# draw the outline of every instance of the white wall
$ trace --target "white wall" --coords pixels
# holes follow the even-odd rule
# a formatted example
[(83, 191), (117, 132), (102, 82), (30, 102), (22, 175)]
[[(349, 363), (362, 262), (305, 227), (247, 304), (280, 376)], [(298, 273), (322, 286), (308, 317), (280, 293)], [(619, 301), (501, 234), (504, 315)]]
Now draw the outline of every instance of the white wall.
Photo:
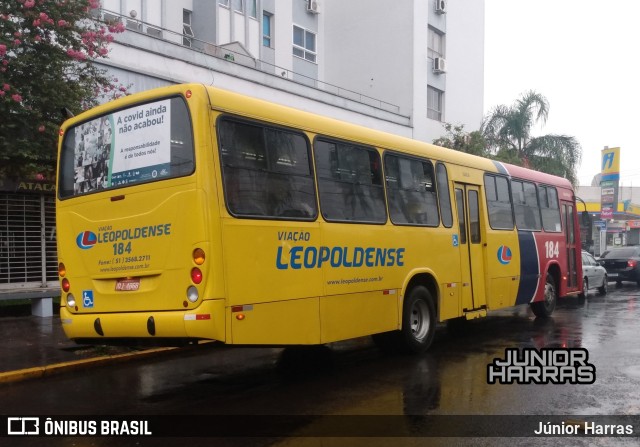
[(165, 33), (164, 38), (178, 43), (182, 43), (183, 23), (183, 9), (193, 11), (193, 0), (168, 0), (166, 3), (166, 9), (164, 13), (163, 27), (174, 32), (172, 33)]
[[(360, 94), (398, 106), (397, 118), (391, 118), (391, 122), (401, 122), (409, 116), (409, 128), (401, 126), (398, 132), (420, 140), (431, 141), (445, 133), (441, 123), (427, 118), (427, 85), (434, 82), (445, 90), (444, 121), (464, 125), (467, 131), (477, 130), (481, 122), (483, 109), (484, 43), (484, 0), (448, 0), (447, 14), (435, 16), (432, 0), (403, 0), (397, 3), (386, 0), (320, 0), (320, 15), (307, 14), (303, 7), (304, 0), (265, 0), (260, 2), (274, 14), (272, 29), (275, 50), (269, 50), (278, 69), (277, 74), (289, 79), (295, 79), (291, 71), (295, 66), (292, 51), (292, 27), (295, 17), (298, 24), (313, 30), (317, 27), (317, 65), (313, 65), (319, 80), (340, 87), (343, 97), (346, 89), (357, 93), (352, 96), (357, 101), (366, 100)], [(258, 10), (258, 21), (217, 6), (217, 0), (208, 0), (217, 11), (217, 44), (222, 45), (237, 40), (258, 58), (262, 45), (261, 9)], [(139, 69), (159, 78), (182, 81), (200, 80), (207, 83), (227, 76), (214, 71), (189, 68), (188, 62), (181, 62), (179, 58), (205, 60), (202, 55), (191, 54), (186, 49), (174, 59), (152, 57), (138, 52), (133, 56), (145, 61)], [(164, 38), (182, 44), (182, 8), (193, 10), (193, 0), (103, 0), (104, 7), (118, 10), (139, 4), (146, 9), (146, 16), (157, 18), (157, 7), (162, 10), (162, 26), (178, 34), (165, 33)], [(436, 20), (446, 32), (447, 73), (435, 78), (427, 54), (427, 38), (429, 21)], [(162, 42), (149, 43), (158, 54), (164, 54)], [(294, 82), (277, 86), (283, 90), (299, 88)], [(124, 58), (114, 64), (126, 68), (131, 62)], [(199, 2), (198, 7), (208, 7), (208, 3)], [(252, 92), (243, 84), (241, 91)], [(274, 84), (267, 78), (263, 85)], [(334, 92), (333, 87), (326, 87), (328, 92)], [(359, 121), (350, 115), (349, 121)], [(312, 102), (309, 107), (319, 106)]]
[(231, 33), (231, 13), (230, 8), (220, 7), (218, 8), (217, 39), (217, 45), (223, 45), (232, 42)]
[(162, 6), (163, 0), (146, 0), (143, 5), (143, 11), (142, 20), (153, 25), (160, 27), (162, 27)]
[(463, 123), (467, 131), (478, 130), (482, 121), (484, 93), (484, 0), (455, 0), (447, 2), (447, 23), (447, 89), (445, 97), (445, 120), (454, 124)]
[(260, 57), (260, 48), (262, 45), (262, 29), (260, 21), (250, 17), (247, 17), (247, 40), (245, 44), (246, 49), (251, 53), (253, 57), (258, 58)]
[[(233, 63), (195, 52), (181, 46), (133, 33), (125, 34), (114, 44), (109, 60), (105, 61), (105, 65), (115, 67), (118, 73), (118, 78), (122, 83), (135, 82), (142, 74), (154, 79), (154, 83), (163, 83), (198, 82), (238, 92), (285, 105), (400, 135), (411, 137), (410, 120), (406, 117), (333, 95), (324, 91), (291, 82), (286, 79)], [(139, 89), (134, 85), (131, 91), (135, 93)]]
[(292, 7), (292, 0), (276, 0), (273, 11), (275, 19), (272, 25), (275, 38), (275, 65), (291, 71), (292, 65), (292, 26), (293, 22)]
[(242, 42), (244, 46), (245, 40), (245, 18), (244, 14), (239, 12), (233, 11), (232, 41)]
[(428, 30), (429, 16), (433, 10), (433, 0), (413, 0), (413, 20), (406, 26), (411, 28), (414, 45), (412, 56), (413, 60), (413, 76), (411, 80), (411, 93), (413, 116), (412, 114), (413, 126), (413, 138), (423, 141), (432, 142), (434, 138), (434, 126), (441, 127), (438, 122), (427, 118), (427, 91), (428, 81), (432, 75), (432, 60), (427, 57), (428, 53)]
[[(413, 138), (431, 142), (444, 134), (443, 123), (427, 118), (427, 85), (434, 82), (445, 91), (443, 122), (463, 123), (468, 131), (477, 130), (482, 119), (483, 106), (484, 40), (484, 0), (451, 0), (447, 2), (447, 13), (443, 16), (435, 14), (433, 0), (404, 0), (400, 3), (386, 0), (350, 0), (341, 2), (322, 1), (322, 13), (324, 17), (324, 29), (319, 30), (325, 41), (324, 81), (350, 89), (400, 106), (401, 113), (411, 115), (414, 129)], [(429, 20), (437, 20), (446, 32), (446, 49), (447, 73), (443, 75), (432, 74), (432, 62), (427, 56)]]
[(136, 18), (140, 20), (142, 20), (142, 0), (125, 0), (125, 2), (123, 14), (129, 17), (129, 13), (132, 11), (136, 11), (137, 15)]
[(412, 96), (413, 60), (413, 1), (392, 2), (387, 0), (351, 0), (347, 1), (323, 1), (321, 6), (324, 17), (324, 29), (319, 31), (324, 40), (324, 81), (400, 106), (401, 112), (407, 114), (411, 113), (413, 106)]

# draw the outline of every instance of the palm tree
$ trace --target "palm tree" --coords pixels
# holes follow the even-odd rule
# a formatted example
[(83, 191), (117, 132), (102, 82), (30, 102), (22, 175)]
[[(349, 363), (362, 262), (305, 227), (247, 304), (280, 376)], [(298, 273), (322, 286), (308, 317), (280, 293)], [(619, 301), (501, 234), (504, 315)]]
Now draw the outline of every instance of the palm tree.
[(510, 107), (502, 105), (495, 107), (485, 118), (482, 125), (481, 131), (490, 149), (495, 155), (496, 159), (516, 164), (567, 178), (573, 185), (577, 185), (576, 169), (581, 159), (582, 150), (578, 141), (572, 136), (551, 134), (538, 137), (531, 136), (532, 127), (538, 122), (545, 124), (549, 111), (549, 103), (545, 97), (534, 91), (528, 91)]

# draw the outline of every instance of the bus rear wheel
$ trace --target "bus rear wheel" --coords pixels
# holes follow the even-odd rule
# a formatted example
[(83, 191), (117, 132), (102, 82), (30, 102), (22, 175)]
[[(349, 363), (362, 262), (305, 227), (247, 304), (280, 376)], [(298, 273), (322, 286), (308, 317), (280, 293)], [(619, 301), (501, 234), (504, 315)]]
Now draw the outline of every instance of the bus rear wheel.
[(427, 288), (423, 286), (415, 286), (409, 293), (405, 299), (403, 307), (402, 329), (398, 331), (387, 332), (373, 335), (373, 339), (375, 343), (383, 352), (392, 353), (403, 353), (418, 354), (427, 351), (431, 344), (435, 335), (436, 323), (436, 318), (435, 305), (431, 294)]
[(544, 292), (544, 300), (536, 302), (530, 304), (531, 309), (536, 316), (542, 318), (550, 317), (555, 309), (557, 301), (557, 293), (554, 279), (552, 275), (547, 274)]
[(403, 310), (403, 317), (401, 333), (401, 349), (406, 352), (415, 353), (423, 353), (429, 348), (434, 338), (436, 326), (436, 315), (434, 302), (430, 292), (425, 286), (416, 286), (410, 292), (404, 303)]

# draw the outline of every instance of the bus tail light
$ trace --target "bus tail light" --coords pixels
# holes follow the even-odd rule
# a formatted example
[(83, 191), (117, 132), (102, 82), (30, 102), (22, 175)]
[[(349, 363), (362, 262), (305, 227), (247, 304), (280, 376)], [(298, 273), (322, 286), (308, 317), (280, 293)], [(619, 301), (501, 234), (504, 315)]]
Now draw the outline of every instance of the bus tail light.
[(194, 284), (198, 284), (202, 283), (203, 275), (200, 269), (196, 267), (194, 267), (191, 271), (191, 279)]
[(632, 259), (631, 259), (627, 261), (628, 267), (635, 268), (637, 264), (637, 261)]
[(67, 278), (63, 278), (61, 282), (61, 286), (63, 291), (66, 293), (67, 292), (69, 292), (70, 288), (70, 283), (68, 279)]
[(190, 302), (194, 303), (198, 300), (199, 296), (199, 293), (196, 287), (192, 286), (190, 286), (187, 290), (187, 297)]
[(196, 265), (202, 265), (205, 261), (205, 252), (201, 248), (197, 248), (193, 250), (192, 256), (193, 260)]
[(63, 263), (59, 263), (58, 268), (58, 272), (60, 277), (65, 277), (66, 273), (66, 268), (64, 264)]
[(76, 304), (75, 298), (73, 294), (69, 294), (66, 299), (67, 303), (68, 306), (73, 308), (74, 306), (75, 308)]

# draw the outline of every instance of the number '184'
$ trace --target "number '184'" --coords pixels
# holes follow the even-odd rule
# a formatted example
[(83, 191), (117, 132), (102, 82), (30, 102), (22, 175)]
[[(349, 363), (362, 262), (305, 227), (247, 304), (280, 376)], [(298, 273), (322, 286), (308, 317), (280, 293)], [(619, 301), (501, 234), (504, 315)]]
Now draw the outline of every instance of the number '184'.
[(556, 240), (556, 242), (550, 241), (546, 241), (548, 242), (545, 242), (546, 253), (546, 257), (548, 258), (552, 258), (556, 257), (556, 259), (559, 255), (559, 244)]
[(113, 244), (113, 254), (116, 255), (121, 255), (125, 253), (131, 254), (131, 242), (128, 242), (125, 246), (125, 244), (121, 242), (122, 243), (117, 243)]

